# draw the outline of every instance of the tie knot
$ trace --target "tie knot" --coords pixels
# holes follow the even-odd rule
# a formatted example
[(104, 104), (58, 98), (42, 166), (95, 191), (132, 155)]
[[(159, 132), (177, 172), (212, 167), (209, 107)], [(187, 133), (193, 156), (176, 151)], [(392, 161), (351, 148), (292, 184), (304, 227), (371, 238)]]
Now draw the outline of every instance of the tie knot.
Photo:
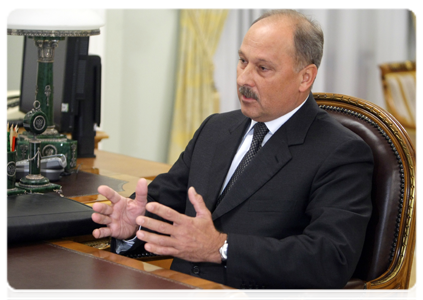
[(263, 123), (259, 122), (254, 125), (254, 129), (253, 138), (250, 148), (253, 152), (255, 154), (261, 147), (262, 142), (265, 136), (269, 130), (268, 130), (267, 126)]
[(268, 132), (269, 131), (265, 123), (259, 122), (255, 124), (254, 128), (254, 132), (253, 139), (255, 139), (261, 142), (263, 141), (264, 137)]

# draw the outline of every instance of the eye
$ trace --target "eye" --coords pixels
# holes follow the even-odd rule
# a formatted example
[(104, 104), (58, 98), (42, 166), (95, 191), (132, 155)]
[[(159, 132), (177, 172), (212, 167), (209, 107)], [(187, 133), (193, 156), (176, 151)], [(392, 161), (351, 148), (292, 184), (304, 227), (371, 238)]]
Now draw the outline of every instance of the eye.
[(263, 66), (259, 66), (259, 68), (261, 71), (265, 71), (269, 70), (267, 67)]
[(239, 58), (239, 62), (241, 63), (245, 63), (247, 61), (245, 59), (241, 58)]

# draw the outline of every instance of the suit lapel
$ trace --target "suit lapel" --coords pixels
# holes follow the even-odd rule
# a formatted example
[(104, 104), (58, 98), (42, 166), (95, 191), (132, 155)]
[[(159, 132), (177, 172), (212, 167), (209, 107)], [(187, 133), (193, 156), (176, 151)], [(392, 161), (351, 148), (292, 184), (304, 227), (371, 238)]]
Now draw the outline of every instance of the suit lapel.
[(208, 209), (213, 211), (222, 185), (235, 155), (241, 142), (242, 138), (250, 123), (250, 119), (245, 117), (239, 122), (228, 130), (227, 135), (223, 136), (221, 142), (216, 144), (215, 152), (212, 161), (210, 174), (214, 174), (209, 178), (208, 191), (208, 201), (206, 201)]
[[(284, 139), (274, 139), (274, 135), (257, 154), (253, 160), (248, 166), (246, 170), (241, 174), (237, 181), (225, 197), (212, 214), (213, 221), (245, 201), (266, 183), (277, 172), (292, 158), (287, 144)], [(276, 134), (280, 136), (285, 134), (284, 130), (278, 130)]]
[[(287, 164), (291, 159), (290, 146), (304, 143), (305, 138), (309, 129), (317, 114), (320, 110), (311, 94), (306, 102), (269, 140), (256, 156), (231, 189), (217, 208), (213, 211), (212, 215), (213, 221), (238, 206), (249, 198)], [(225, 169), (222, 176), (226, 175), (227, 169)], [(216, 194), (214, 199), (218, 198)], [(233, 154), (230, 160), (232, 160)]]

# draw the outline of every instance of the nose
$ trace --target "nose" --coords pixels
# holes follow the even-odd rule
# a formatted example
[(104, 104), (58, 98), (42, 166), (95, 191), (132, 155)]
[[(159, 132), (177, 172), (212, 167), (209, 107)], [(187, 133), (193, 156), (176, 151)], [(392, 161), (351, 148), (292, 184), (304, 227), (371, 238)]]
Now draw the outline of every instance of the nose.
[(244, 67), (238, 66), (237, 69), (237, 85), (240, 86), (245, 86), (252, 87), (254, 86), (253, 73), (253, 69), (251, 65), (249, 64), (248, 64)]

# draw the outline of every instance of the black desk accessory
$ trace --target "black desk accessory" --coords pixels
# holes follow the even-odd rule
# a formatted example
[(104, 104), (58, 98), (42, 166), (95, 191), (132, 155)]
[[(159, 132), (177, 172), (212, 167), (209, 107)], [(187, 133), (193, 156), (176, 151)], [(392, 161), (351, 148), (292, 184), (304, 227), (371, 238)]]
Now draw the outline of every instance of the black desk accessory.
[(7, 223), (7, 236), (8, 244), (22, 243), (57, 239), (65, 237), (76, 236), (91, 234), (94, 229), (100, 226), (92, 221), (91, 218), (93, 211), (91, 207), (76, 201), (59, 196), (56, 192), (42, 194), (28, 194), (8, 196), (7, 211), (8, 220)]

